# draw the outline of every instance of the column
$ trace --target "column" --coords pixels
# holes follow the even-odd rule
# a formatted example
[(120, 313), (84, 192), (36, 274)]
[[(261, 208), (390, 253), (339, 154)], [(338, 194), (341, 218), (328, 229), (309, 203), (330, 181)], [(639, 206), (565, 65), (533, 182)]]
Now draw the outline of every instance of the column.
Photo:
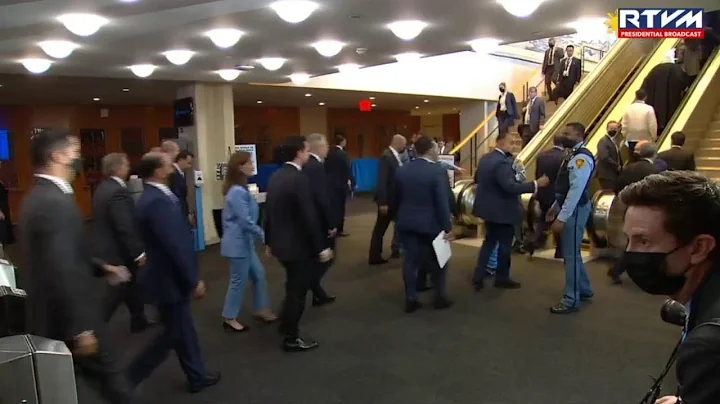
[(189, 190), (196, 189), (189, 192), (189, 206), (197, 206), (197, 236), (203, 245), (218, 243), (219, 239), (213, 217), (213, 209), (222, 209), (224, 200), (221, 190), (222, 181), (216, 179), (215, 168), (217, 163), (226, 162), (234, 146), (234, 114), (233, 89), (231, 84), (218, 84), (197, 83), (179, 89), (176, 95), (177, 99), (192, 97), (194, 102), (194, 126), (190, 127), (179, 128), (179, 138), (187, 142), (187, 147), (195, 156), (195, 169), (201, 171), (203, 175), (203, 183), (200, 187), (195, 185), (195, 178), (188, 178)]
[(327, 114), (327, 108), (323, 106), (319, 106), (315, 107), (303, 107), (299, 109), (300, 130), (301, 134), (306, 135), (317, 133), (328, 135), (328, 141), (332, 142), (331, 134), (328, 133)]

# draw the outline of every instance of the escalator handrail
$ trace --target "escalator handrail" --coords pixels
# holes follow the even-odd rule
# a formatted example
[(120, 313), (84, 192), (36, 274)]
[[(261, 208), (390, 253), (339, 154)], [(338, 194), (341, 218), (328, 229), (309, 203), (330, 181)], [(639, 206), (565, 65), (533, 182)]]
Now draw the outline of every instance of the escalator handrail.
[[(475, 149), (476, 153), (479, 148), (486, 142), (499, 130), (499, 126), (496, 126), (493, 130), (489, 132), (487, 136), (486, 136), (476, 145)], [(459, 166), (462, 167), (464, 162), (468, 159), (473, 157), (473, 153), (468, 153), (465, 157), (461, 159)], [(477, 155), (477, 153), (474, 154)]]

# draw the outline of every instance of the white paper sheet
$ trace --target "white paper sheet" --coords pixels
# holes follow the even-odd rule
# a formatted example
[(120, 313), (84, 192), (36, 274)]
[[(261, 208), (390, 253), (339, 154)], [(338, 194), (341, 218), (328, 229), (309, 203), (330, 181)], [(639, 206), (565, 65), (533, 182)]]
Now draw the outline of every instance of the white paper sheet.
[(438, 235), (433, 241), (432, 244), (438, 263), (441, 268), (445, 266), (451, 257), (452, 256), (451, 245), (449, 241), (444, 238), (446, 234), (445, 231), (441, 231)]

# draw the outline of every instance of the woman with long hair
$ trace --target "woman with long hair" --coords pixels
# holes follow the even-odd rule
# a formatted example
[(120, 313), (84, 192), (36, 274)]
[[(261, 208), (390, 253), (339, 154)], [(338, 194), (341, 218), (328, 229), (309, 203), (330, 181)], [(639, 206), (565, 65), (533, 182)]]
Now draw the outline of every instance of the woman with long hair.
[(252, 175), (253, 165), (250, 152), (238, 151), (233, 154), (228, 161), (227, 172), (222, 189), (225, 200), (222, 216), (223, 235), (221, 241), (221, 255), (229, 259), (230, 277), (223, 310), (223, 328), (228, 332), (243, 332), (250, 328), (236, 321), (242, 306), (246, 284), (249, 278), (253, 283), (253, 293), (256, 318), (267, 323), (277, 320), (277, 316), (271, 311), (266, 282), (264, 268), (256, 252), (256, 242), (265, 240), (263, 229), (258, 225), (259, 207), (254, 197), (247, 189), (248, 177)]

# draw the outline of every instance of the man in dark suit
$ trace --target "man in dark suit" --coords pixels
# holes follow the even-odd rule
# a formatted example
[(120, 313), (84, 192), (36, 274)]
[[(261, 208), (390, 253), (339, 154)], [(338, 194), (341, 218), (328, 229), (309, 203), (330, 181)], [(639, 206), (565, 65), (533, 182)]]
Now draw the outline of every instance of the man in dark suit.
[(122, 301), (124, 301), (131, 315), (131, 332), (135, 333), (143, 331), (152, 324), (145, 315), (144, 302), (136, 281), (138, 268), (145, 264), (144, 246), (136, 230), (135, 217), (135, 205), (127, 188), (126, 182), (129, 170), (129, 161), (124, 153), (111, 153), (102, 158), (102, 169), (106, 179), (99, 184), (93, 195), (93, 219), (91, 231), (93, 243), (93, 255), (112, 265), (123, 266), (129, 269), (132, 277), (127, 284), (110, 287), (104, 319), (109, 320)]
[[(556, 135), (553, 139), (553, 147), (543, 152), (537, 157), (536, 164), (536, 177), (538, 180), (544, 176), (550, 179), (549, 185), (537, 190), (535, 197), (539, 204), (541, 213), (540, 219), (537, 223), (533, 223), (534, 227), (534, 239), (522, 248), (532, 256), (536, 248), (544, 246), (547, 239), (547, 232), (550, 226), (545, 220), (547, 213), (555, 202), (556, 198), (555, 191), (555, 181), (563, 161), (566, 155), (566, 151), (563, 145), (563, 135)], [(558, 235), (556, 235), (556, 247), (555, 258), (562, 258), (562, 245)]]
[(517, 289), (521, 284), (510, 279), (510, 257), (515, 229), (522, 220), (522, 214), (519, 196), (525, 193), (533, 193), (549, 184), (549, 177), (543, 176), (534, 182), (522, 183), (516, 181), (510, 154), (512, 147), (511, 139), (508, 133), (501, 133), (497, 135), (495, 150), (486, 154), (480, 158), (474, 180), (477, 185), (476, 196), (473, 208), (473, 215), (484, 220), (486, 235), (482, 246), (479, 252), (473, 279), (476, 291), (482, 290), (484, 286), (483, 281), (487, 273), (486, 269), (493, 250), (498, 246), (498, 263), (496, 272), (495, 287), (509, 289)]
[(522, 138), (522, 147), (525, 147), (542, 128), (546, 119), (545, 106), (545, 101), (537, 95), (537, 87), (529, 87), (528, 93), (529, 97), (523, 112), (523, 120), (524, 128), (521, 134)]
[(188, 202), (188, 187), (186, 173), (192, 168), (193, 154), (187, 151), (180, 151), (175, 158), (173, 174), (170, 177), (170, 181), (169, 186), (171, 190), (178, 198), (183, 216), (186, 217), (189, 223), (194, 223), (194, 213), (190, 208)]
[(687, 170), (694, 171), (696, 168), (694, 154), (690, 151), (683, 149), (686, 139), (684, 132), (677, 131), (671, 135), (671, 147), (669, 150), (659, 153), (658, 159), (665, 161), (669, 170), (673, 171), (682, 170)]
[(168, 155), (163, 153), (149, 153), (142, 157), (138, 170), (146, 185), (136, 207), (139, 231), (143, 237), (147, 260), (141, 282), (150, 302), (157, 306), (161, 323), (164, 328), (131, 363), (128, 369), (128, 380), (136, 386), (151, 375), (154, 370), (165, 361), (170, 352), (174, 350), (187, 379), (187, 388), (190, 393), (197, 393), (220, 382), (220, 374), (207, 372), (202, 358), (199, 341), (191, 311), (191, 300), (204, 298), (205, 285), (201, 278), (192, 235), (187, 229), (177, 196), (166, 186), (173, 171), (173, 165)]
[(281, 158), (285, 161), (282, 167), (273, 174), (268, 184), (266, 205), (267, 215), (265, 226), (265, 239), (268, 254), (279, 260), (286, 272), (285, 297), (281, 318), (280, 332), (284, 335), (283, 346), (284, 350), (290, 352), (306, 351), (318, 347), (318, 342), (300, 337), (299, 322), (304, 311), (307, 292), (317, 279), (318, 262), (327, 264), (332, 258), (332, 250), (328, 248), (327, 229), (323, 229), (319, 222), (308, 178), (300, 171), (311, 157), (305, 137), (294, 135), (284, 140), (281, 146)]
[(511, 92), (507, 91), (506, 83), (502, 82), (499, 86), (500, 95), (498, 99), (498, 103), (496, 107), (496, 118), (498, 122), (498, 129), (499, 133), (507, 133), (514, 124), (515, 120), (519, 118), (519, 113), (515, 95)]
[[(320, 227), (325, 233), (325, 247), (335, 251), (335, 238), (337, 234), (337, 223), (338, 217), (330, 195), (330, 185), (323, 161), (328, 153), (327, 137), (321, 134), (312, 134), (307, 137), (310, 157), (302, 168), (302, 172), (307, 176), (314, 205)], [(321, 279), (330, 267), (333, 261), (325, 263), (318, 263), (318, 273), (311, 287), (313, 295), (312, 302), (313, 306), (323, 306), (334, 302), (336, 297), (327, 293), (321, 285)]]
[(650, 175), (659, 173), (661, 171), (655, 161), (657, 154), (657, 144), (647, 141), (642, 141), (637, 143), (634, 153), (637, 155), (637, 161), (628, 164), (623, 168), (615, 186), (614, 192), (617, 194), (629, 185), (639, 181)]
[[(395, 199), (395, 184), (396, 180), (395, 175), (397, 168), (403, 165), (401, 157), (405, 150), (407, 141), (402, 135), (395, 135), (392, 139), (390, 146), (383, 153), (379, 159), (377, 183), (374, 199), (378, 207), (378, 211), (376, 221), (373, 229), (370, 243), (369, 260), (369, 265), (377, 265), (386, 263), (389, 260), (382, 258), (383, 243), (383, 239), (388, 227), (395, 217), (397, 212), (397, 207)], [(393, 257), (399, 257), (399, 247), (394, 236), (391, 244), (392, 254)]]
[(623, 161), (617, 141), (617, 136), (620, 130), (618, 121), (609, 121), (606, 130), (606, 135), (598, 142), (597, 163), (597, 176), (602, 190), (612, 191), (615, 189), (617, 180), (623, 167)]
[[(101, 282), (93, 277), (104, 276), (113, 283), (127, 281), (129, 273), (124, 268), (111, 266), (92, 259), (83, 234), (84, 220), (76, 205), (71, 182), (82, 169), (79, 139), (63, 130), (45, 130), (31, 139), (31, 161), (36, 171), (36, 182), (24, 199), (20, 217), (22, 244), (29, 273), (27, 287), (28, 333), (63, 342), (72, 350), (77, 372), (80, 403), (98, 403), (96, 395), (102, 396), (102, 402), (124, 404), (131, 403), (130, 390), (103, 335)], [(98, 388), (95, 395), (84, 387)]]
[(560, 61), (559, 77), (557, 87), (555, 88), (554, 99), (555, 103), (558, 103), (559, 98), (567, 99), (571, 94), (576, 86), (580, 81), (582, 73), (581, 61), (573, 56), (575, 47), (569, 44), (566, 48), (566, 57)]
[(432, 244), (433, 240), (444, 230), (446, 239), (452, 239), (449, 199), (447, 193), (448, 183), (447, 175), (435, 162), (436, 145), (428, 137), (422, 136), (414, 143), (418, 157), (397, 170), (396, 201), (398, 205), (397, 225), (399, 238), (403, 244), (405, 251), (403, 266), (403, 275), (406, 296), (405, 311), (410, 314), (423, 306), (418, 299), (418, 275), (424, 267), (431, 275), (434, 289), (436, 294), (434, 304), (435, 309), (444, 309), (451, 306), (451, 302), (447, 299), (446, 286), (446, 275), (447, 265), (439, 267)]
[(555, 46), (555, 38), (549, 38), (548, 43), (549, 49), (545, 51), (542, 67), (542, 72), (544, 76), (544, 81), (549, 101), (554, 101), (552, 85), (557, 83), (558, 79), (560, 62), (564, 57), (563, 49)]
[(344, 231), (347, 195), (354, 187), (355, 181), (353, 175), (350, 161), (345, 150), (347, 142), (346, 138), (340, 134), (335, 137), (335, 146), (329, 149), (325, 163), (325, 167), (328, 178), (330, 190), (330, 196), (336, 213), (338, 218), (337, 223), (337, 237), (343, 237), (348, 236)]

